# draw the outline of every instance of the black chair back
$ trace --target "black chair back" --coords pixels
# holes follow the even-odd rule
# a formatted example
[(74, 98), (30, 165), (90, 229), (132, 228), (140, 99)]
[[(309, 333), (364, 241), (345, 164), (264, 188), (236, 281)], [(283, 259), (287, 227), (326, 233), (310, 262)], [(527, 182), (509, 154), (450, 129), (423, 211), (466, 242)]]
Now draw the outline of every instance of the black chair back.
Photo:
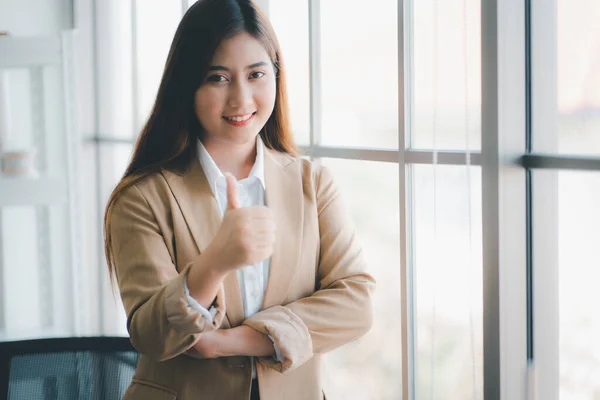
[(59, 338), (4, 342), (0, 343), (0, 397), (12, 400), (32, 400), (36, 399), (47, 400), (96, 400), (109, 400), (122, 398), (133, 376), (139, 357), (138, 353), (133, 348), (128, 338), (120, 337), (88, 337), (84, 338)]

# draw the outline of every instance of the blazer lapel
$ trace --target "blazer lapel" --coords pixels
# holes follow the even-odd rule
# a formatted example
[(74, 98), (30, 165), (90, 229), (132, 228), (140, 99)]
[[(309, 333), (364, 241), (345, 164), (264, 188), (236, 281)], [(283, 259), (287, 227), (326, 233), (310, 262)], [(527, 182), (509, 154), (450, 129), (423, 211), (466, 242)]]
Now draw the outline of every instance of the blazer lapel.
[[(206, 177), (198, 159), (194, 158), (190, 167), (182, 176), (170, 171), (164, 171), (163, 173), (179, 206), (197, 247), (199, 253), (203, 253), (217, 233), (222, 221), (221, 213)], [(224, 283), (226, 307), (226, 313), (231, 325), (236, 326), (244, 320), (244, 313), (237, 273), (233, 271), (226, 276)]]
[(294, 276), (299, 259), (303, 232), (304, 211), (303, 204), (303, 184), (301, 166), (301, 162), (296, 162), (288, 155), (271, 150), (265, 148), (265, 158), (266, 204), (272, 210), (276, 225), (276, 241), (271, 259), (269, 277), (263, 303), (261, 308), (263, 309), (282, 304), (287, 294)]

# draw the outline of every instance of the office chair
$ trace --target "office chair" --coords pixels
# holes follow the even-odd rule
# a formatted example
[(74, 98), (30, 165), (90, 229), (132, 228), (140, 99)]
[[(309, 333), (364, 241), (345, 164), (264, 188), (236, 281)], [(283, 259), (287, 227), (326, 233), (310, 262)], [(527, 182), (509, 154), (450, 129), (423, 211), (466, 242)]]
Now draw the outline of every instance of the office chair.
[(58, 338), (5, 342), (0, 343), (0, 398), (12, 400), (109, 400), (122, 398), (133, 376), (139, 357), (127, 337), (86, 337), (84, 338)]

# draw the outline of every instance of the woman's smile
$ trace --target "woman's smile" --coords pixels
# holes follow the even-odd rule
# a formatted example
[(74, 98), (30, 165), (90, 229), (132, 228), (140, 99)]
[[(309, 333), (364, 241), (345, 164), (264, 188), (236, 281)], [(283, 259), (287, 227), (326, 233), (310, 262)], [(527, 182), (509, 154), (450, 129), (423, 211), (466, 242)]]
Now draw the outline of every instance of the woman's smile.
[(231, 125), (238, 127), (244, 127), (249, 125), (254, 119), (256, 112), (252, 112), (254, 113), (247, 114), (243, 114), (231, 116), (223, 116), (224, 120)]

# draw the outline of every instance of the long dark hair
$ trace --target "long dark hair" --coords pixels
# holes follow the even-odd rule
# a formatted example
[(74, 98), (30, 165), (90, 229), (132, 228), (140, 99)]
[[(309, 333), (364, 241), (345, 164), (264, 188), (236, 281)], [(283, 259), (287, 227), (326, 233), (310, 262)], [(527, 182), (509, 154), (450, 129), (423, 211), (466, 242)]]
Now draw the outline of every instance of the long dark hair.
[(215, 52), (222, 41), (243, 32), (251, 35), (262, 43), (275, 69), (277, 90), (274, 111), (259, 134), (266, 147), (281, 152), (297, 156), (297, 149), (294, 143), (290, 127), (284, 65), (279, 44), (269, 21), (252, 0), (198, 0), (184, 15), (176, 31), (169, 53), (155, 102), (149, 117), (137, 140), (131, 161), (122, 178), (113, 191), (107, 203), (104, 219), (105, 251), (110, 277), (114, 277), (114, 259), (112, 251), (111, 225), (112, 209), (116, 201), (125, 189), (163, 168), (186, 170), (195, 156), (196, 140), (200, 127), (194, 111), (194, 94), (204, 80)]

